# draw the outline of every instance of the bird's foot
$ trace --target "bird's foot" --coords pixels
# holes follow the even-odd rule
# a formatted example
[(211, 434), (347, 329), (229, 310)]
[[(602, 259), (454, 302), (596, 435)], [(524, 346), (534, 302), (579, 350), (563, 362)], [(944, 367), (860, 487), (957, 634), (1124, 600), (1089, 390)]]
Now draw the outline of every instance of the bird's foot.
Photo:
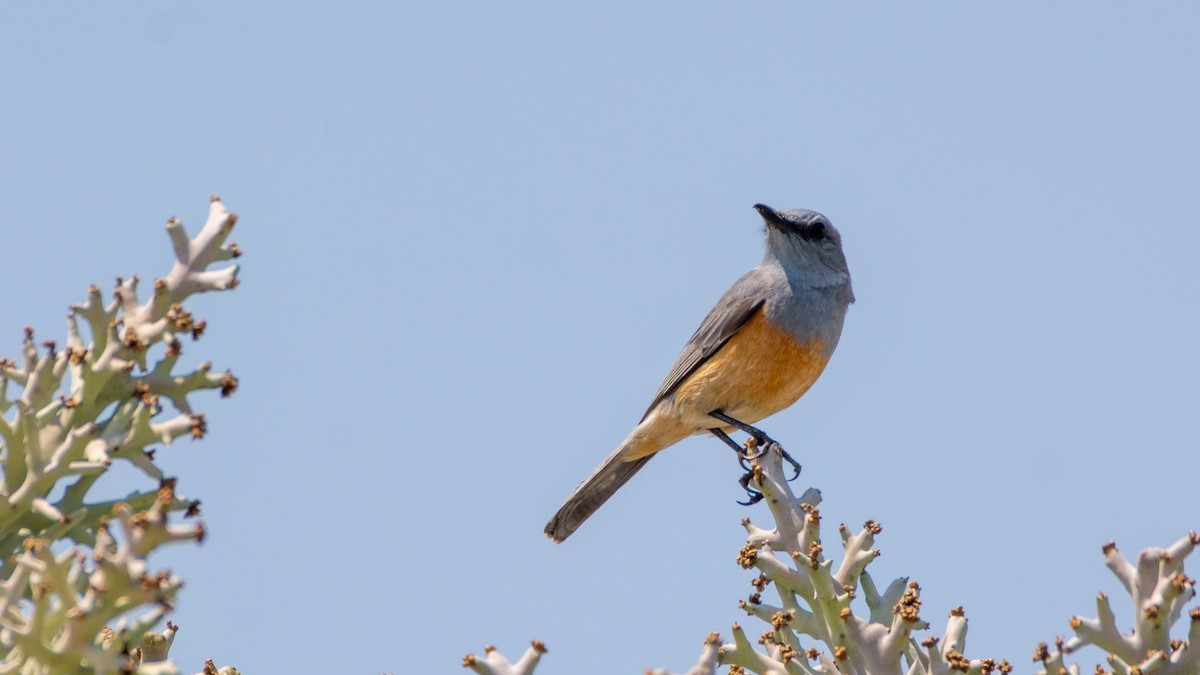
[(754, 438), (748, 439), (745, 445), (739, 445), (725, 433), (719, 429), (715, 428), (708, 430), (734, 450), (738, 457), (739, 464), (746, 472), (739, 480), (739, 484), (746, 492), (748, 496), (748, 501), (738, 501), (739, 504), (748, 506), (754, 504), (763, 499), (762, 493), (750, 487), (750, 480), (761, 479), (761, 468), (752, 463), (763, 455), (764, 451), (760, 449), (758, 443)]
[[(754, 439), (746, 441), (746, 449), (755, 454), (751, 457), (744, 454), (739, 455), (740, 464), (747, 471), (739, 480), (739, 484), (746, 492), (749, 498), (744, 502), (740, 501), (736, 503), (746, 506), (750, 506), (764, 499), (763, 493), (750, 486), (751, 481), (761, 485), (765, 477), (761, 465), (753, 461), (765, 455), (768, 449), (759, 449)], [(786, 480), (790, 482), (798, 478), (801, 472), (801, 466), (789, 454), (776, 444), (775, 445), (779, 450), (783, 459), (792, 467), (794, 474)]]
[(795, 480), (800, 476), (802, 466), (785, 451), (781, 447), (780, 450), (783, 460), (788, 463), (793, 470), (793, 475), (787, 479), (789, 483)]
[[(739, 451), (739, 462), (742, 468), (749, 473), (753, 470), (751, 463), (765, 455), (770, 445), (760, 447), (758, 440), (752, 437), (745, 441), (743, 450)], [(793, 475), (786, 480), (792, 482), (798, 478), (802, 469), (801, 465), (776, 443), (771, 441), (780, 451), (782, 459), (793, 469)]]
[(761, 468), (757, 472), (753, 469), (749, 469), (739, 480), (739, 484), (746, 492), (749, 498), (745, 501), (738, 501), (738, 505), (750, 506), (761, 501), (764, 497), (763, 493), (749, 486), (751, 481), (761, 477)]
[(738, 449), (737, 453), (739, 458), (739, 462), (743, 469), (748, 472), (752, 471), (750, 463), (762, 457), (766, 451), (765, 446), (761, 446), (756, 438), (751, 437), (745, 441), (742, 447)]
[(738, 482), (749, 495), (749, 501), (737, 503), (747, 505), (755, 504), (763, 498), (762, 493), (750, 487), (749, 482), (756, 477), (756, 465), (752, 463), (764, 455), (772, 445), (778, 447), (782, 457), (793, 470), (793, 475), (786, 480), (790, 482), (796, 480), (801, 472), (801, 465), (793, 458), (775, 441), (759, 429), (729, 416), (717, 409), (708, 414), (712, 417), (747, 433), (750, 436), (741, 447), (719, 428), (709, 429), (711, 433), (719, 438), (737, 453), (740, 466), (747, 472)]

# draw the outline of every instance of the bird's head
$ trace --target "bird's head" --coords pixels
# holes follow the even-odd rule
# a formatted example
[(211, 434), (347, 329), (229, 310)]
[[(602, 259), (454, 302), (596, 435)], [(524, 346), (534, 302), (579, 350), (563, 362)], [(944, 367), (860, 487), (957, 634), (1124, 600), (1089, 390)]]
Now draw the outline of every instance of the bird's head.
[(766, 226), (766, 257), (779, 262), (793, 281), (817, 288), (851, 283), (846, 259), (843, 252), (840, 234), (825, 216), (818, 212), (805, 209), (776, 210), (764, 204), (756, 204), (754, 208), (762, 217)]

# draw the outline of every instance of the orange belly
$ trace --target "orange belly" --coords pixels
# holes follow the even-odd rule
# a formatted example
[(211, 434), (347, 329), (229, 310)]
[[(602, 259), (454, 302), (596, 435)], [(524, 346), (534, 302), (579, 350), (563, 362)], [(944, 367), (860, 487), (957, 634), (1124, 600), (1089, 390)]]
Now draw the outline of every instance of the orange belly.
[(746, 323), (718, 352), (701, 366), (678, 387), (674, 395), (674, 407), (683, 423), (702, 428), (710, 427), (713, 420), (706, 415), (713, 410), (722, 410), (727, 415), (748, 424), (752, 424), (789, 406), (801, 397), (817, 379), (829, 360), (822, 343), (816, 340), (803, 344), (788, 334), (773, 327), (761, 312)]
[(670, 398), (654, 409), (626, 441), (625, 456), (631, 459), (652, 454), (692, 434), (699, 433), (713, 427), (715, 420), (707, 414), (717, 409), (744, 423), (752, 424), (789, 406), (801, 397), (818, 378), (829, 360), (824, 344), (817, 340), (802, 344), (790, 335), (774, 327), (760, 313), (747, 322), (721, 349), (681, 383)]

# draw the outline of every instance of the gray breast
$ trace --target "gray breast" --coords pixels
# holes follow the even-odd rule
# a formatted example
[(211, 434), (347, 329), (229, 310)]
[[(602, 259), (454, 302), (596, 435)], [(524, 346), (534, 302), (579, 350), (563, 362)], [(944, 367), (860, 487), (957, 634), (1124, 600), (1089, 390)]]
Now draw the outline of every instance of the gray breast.
[(766, 317), (772, 324), (796, 337), (799, 342), (804, 343), (816, 340), (824, 344), (827, 353), (832, 353), (840, 339), (845, 315), (852, 296), (848, 297), (849, 285), (830, 286), (819, 288), (797, 288), (789, 284), (783, 284), (783, 288), (776, 288), (765, 307)]

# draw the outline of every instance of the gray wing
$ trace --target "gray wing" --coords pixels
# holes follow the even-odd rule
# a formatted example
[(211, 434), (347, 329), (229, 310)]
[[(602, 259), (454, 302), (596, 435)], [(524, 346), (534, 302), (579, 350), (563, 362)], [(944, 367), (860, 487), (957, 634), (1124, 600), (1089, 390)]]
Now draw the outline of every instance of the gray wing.
[(685, 346), (660, 386), (642, 419), (646, 417), (663, 399), (672, 394), (682, 381), (720, 350), (722, 346), (764, 306), (768, 283), (760, 268), (755, 268), (734, 283), (714, 306)]

